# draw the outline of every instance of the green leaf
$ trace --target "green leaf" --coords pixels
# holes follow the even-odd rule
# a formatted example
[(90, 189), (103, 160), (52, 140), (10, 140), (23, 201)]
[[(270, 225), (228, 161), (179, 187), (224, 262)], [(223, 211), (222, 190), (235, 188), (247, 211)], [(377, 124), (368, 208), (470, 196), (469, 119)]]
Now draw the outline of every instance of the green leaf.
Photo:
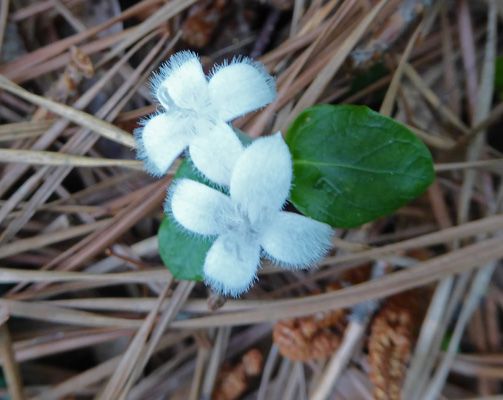
[(370, 68), (359, 74), (352, 79), (350, 86), (349, 95), (352, 95), (366, 88), (385, 76), (389, 73), (388, 69), (384, 65), (382, 62), (378, 62)]
[(212, 241), (203, 239), (186, 232), (178, 226), (171, 216), (165, 215), (158, 232), (159, 248), (161, 258), (166, 267), (168, 268), (175, 278), (182, 280), (193, 280), (198, 281), (202, 279), (202, 269), (207, 252), (212, 245)]
[(409, 130), (400, 124), (371, 110), (364, 106), (342, 105), (323, 105), (307, 109), (300, 114), (287, 131), (286, 140), (293, 157), (294, 179), (290, 199), (297, 209), (306, 215), (339, 228), (351, 228), (392, 213), (413, 199), (421, 195), (434, 179), (434, 173), (431, 155), (425, 145)]
[[(215, 239), (207, 238), (192, 233), (186, 230), (177, 223), (171, 215), (166, 214), (163, 219), (158, 232), (159, 251), (162, 261), (176, 279), (185, 280), (197, 281), (202, 279), (204, 262), (206, 254), (213, 243)], [(197, 172), (197, 170), (191, 160), (187, 158), (180, 165), (174, 179), (186, 178), (200, 182), (217, 190), (221, 190), (214, 185)], [(235, 129), (236, 133), (244, 145), (252, 142), (252, 138), (242, 132)]]
[[(201, 236), (192, 234), (179, 225), (170, 214), (165, 214), (158, 232), (159, 250), (162, 261), (175, 278), (183, 280), (193, 280), (197, 281), (202, 279), (202, 270), (206, 254), (214, 241)], [(181, 178), (186, 178), (200, 182), (212, 187), (206, 179), (196, 173), (196, 169), (190, 159), (185, 159), (181, 164), (173, 180)]]

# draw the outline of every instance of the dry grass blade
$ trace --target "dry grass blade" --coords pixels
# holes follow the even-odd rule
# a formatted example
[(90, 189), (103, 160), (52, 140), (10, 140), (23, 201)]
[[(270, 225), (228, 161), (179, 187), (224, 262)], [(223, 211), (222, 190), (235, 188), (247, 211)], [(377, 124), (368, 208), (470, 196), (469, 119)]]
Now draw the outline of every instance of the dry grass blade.
[(0, 125), (0, 141), (4, 142), (40, 136), (41, 135), (54, 124), (55, 120), (43, 120), (39, 121), (36, 121), (36, 123), (30, 123), (22, 122), (10, 124)]
[(18, 317), (67, 324), (93, 327), (109, 327), (138, 328), (140, 325), (140, 321), (121, 318), (108, 317), (81, 311), (71, 310), (47, 304), (27, 303), (10, 300), (0, 299), (0, 306), (7, 307), (11, 315)]
[[(73, 393), (75, 393), (81, 388), (86, 388), (103, 380), (112, 375), (112, 374), (116, 369), (123, 355), (119, 355), (108, 360), (82, 373), (70, 378), (33, 398), (33, 400), (56, 400)], [(159, 344), (157, 351), (165, 349), (187, 338), (191, 332), (187, 333), (173, 333), (167, 334)]]
[(129, 147), (133, 147), (135, 142), (132, 135), (113, 125), (97, 118), (89, 114), (76, 109), (31, 93), (0, 75), (0, 88), (1, 88), (39, 106), (47, 109), (77, 124), (87, 128), (111, 140)]
[(79, 19), (75, 17), (72, 13), (61, 0), (52, 0), (53, 3), (58, 11), (76, 31), (78, 33), (84, 32), (88, 29)]
[(161, 317), (154, 330), (149, 340), (138, 359), (138, 363), (134, 368), (118, 399), (125, 400), (134, 383), (142, 373), (146, 365), (159, 343), (163, 334), (168, 326), (175, 317), (192, 290), (196, 282), (188, 281), (182, 281), (175, 290), (175, 291), (167, 308), (163, 310)]
[(19, 135), (27, 133), (42, 133), (55, 123), (55, 119), (49, 119), (47, 120), (33, 121), (8, 124), (0, 125), (0, 136), (15, 135), (19, 134)]
[(159, 296), (156, 304), (149, 314), (131, 342), (127, 350), (124, 354), (114, 373), (103, 390), (96, 398), (98, 400), (116, 400), (122, 387), (126, 382), (130, 374), (133, 370), (143, 347), (155, 322), (156, 317), (159, 311), (163, 301), (168, 292), (171, 282), (168, 282)]
[(441, 281), (438, 285), (429, 307), (421, 333), (418, 340), (414, 354), (413, 361), (408, 369), (402, 392), (405, 398), (414, 398), (421, 392), (418, 388), (424, 385), (429, 373), (425, 365), (430, 357), (430, 352), (433, 344), (436, 340), (444, 317), (445, 307), (453, 285), (454, 277), (449, 277)]
[[(35, 68), (28, 70), (23, 70), (12, 74), (4, 75), (9, 79), (18, 84), (37, 78), (41, 75), (53, 72), (65, 67), (70, 63), (71, 59), (69, 52), (66, 52), (48, 60), (40, 64)], [(91, 56), (95, 54), (106, 50), (130, 34), (130, 30), (125, 30), (114, 35), (108, 36), (102, 39), (97, 39), (89, 43), (87, 43), (79, 47), (79, 51), (86, 55)]]
[(404, 67), (404, 72), (406, 75), (414, 85), (417, 90), (421, 93), (431, 106), (444, 116), (449, 122), (463, 133), (467, 135), (471, 132), (469, 129), (450, 109), (445, 106), (432, 89), (428, 87), (428, 86), (417, 72), (408, 62)]
[(173, 326), (182, 328), (198, 328), (223, 325), (239, 325), (257, 322), (271, 321), (283, 318), (296, 317), (329, 310), (335, 308), (347, 308), (365, 301), (379, 299), (386, 296), (434, 282), (446, 276), (472, 269), (491, 261), (503, 257), (503, 248), (498, 248), (501, 238), (493, 238), (477, 243), (418, 264), (414, 267), (406, 270), (390, 274), (382, 278), (326, 294), (310, 296), (306, 298), (296, 299), (265, 301), (252, 310), (245, 310), (238, 313), (234, 312), (213, 316), (209, 316), (174, 322)]
[(497, 264), (496, 262), (491, 262), (477, 273), (462, 308), (461, 313), (456, 323), (452, 337), (450, 340), (447, 352), (447, 356), (443, 358), (427, 388), (422, 398), (426, 400), (431, 400), (436, 399), (443, 386), (448, 375), (464, 331), (476, 307), (480, 297), (486, 289), (492, 275)]
[(99, 382), (109, 376), (115, 371), (120, 360), (117, 356), (85, 372), (67, 380), (60, 384), (43, 392), (32, 398), (32, 400), (56, 400), (61, 399), (70, 394), (75, 393), (79, 390), (80, 387), (87, 387)]
[(427, 21), (427, 18), (424, 18), (421, 24), (419, 24), (413, 34), (409, 40), (405, 49), (401, 57), (400, 58), (398, 66), (394, 74), (387, 91), (384, 99), (382, 103), (379, 111), (382, 115), (390, 117), (391, 115), (392, 109), (395, 102), (399, 87), (403, 74), (405, 65), (424, 26), (425, 21)]
[[(53, 170), (48, 167), (43, 167), (20, 188), (8, 201), (8, 206), (4, 206), (0, 211), (0, 222), (12, 210), (23, 197), (28, 195), (39, 182), (40, 176), (49, 175), (43, 182), (40, 188), (32, 197), (23, 208), (23, 213), (14, 219), (0, 237), (0, 241), (6, 241), (12, 238), (32, 216), (37, 208), (41, 206), (71, 171), (72, 167), (62, 167), (58, 170)], [(166, 34), (154, 47), (140, 64), (135, 72), (115, 93), (100, 110), (94, 120), (102, 123), (100, 118), (106, 118), (113, 120), (123, 106), (115, 104), (127, 98), (126, 92), (133, 84), (132, 80), (150, 61), (160, 49), (167, 38)], [(142, 44), (154, 37), (154, 32), (139, 42), (129, 50), (125, 57), (116, 64), (109, 72), (78, 100), (74, 106), (84, 107), (103, 86), (110, 77), (114, 75), (125, 61), (141, 48)], [(83, 154), (90, 150), (99, 138), (89, 134), (91, 130), (85, 129), (68, 141), (60, 151), (67, 152), (75, 152)], [(44, 146), (48, 145), (48, 141), (55, 138), (66, 125), (66, 121), (62, 120), (60, 125), (55, 128), (46, 139)], [(12, 173), (4, 177), (11, 185), (16, 179), (9, 179)], [(18, 176), (25, 170), (21, 168), (17, 170)], [(130, 97), (134, 92), (129, 94)]]
[(196, 361), (195, 371), (189, 395), (187, 400), (198, 400), (200, 387), (202, 381), (202, 377), (207, 360), (209, 353), (208, 349), (200, 345), (197, 352)]
[[(40, 334), (38, 340), (31, 339), (15, 342), (13, 346), (15, 353), (15, 357), (16, 361), (21, 362), (41, 358), (50, 355), (56, 354), (90, 346), (109, 341), (131, 336), (134, 332), (131, 328), (88, 328), (83, 330), (67, 332), (56, 334), (52, 333), (48, 335)], [(1, 359), (0, 363), (4, 363)]]
[(173, 278), (167, 269), (159, 269), (148, 271), (102, 274), (88, 274), (76, 272), (33, 271), (23, 270), (19, 270), (8, 268), (0, 268), (0, 282), (5, 283), (30, 282), (60, 282), (69, 281), (112, 282), (147, 283), (156, 281), (161, 282), (165, 282), (169, 281)]
[(426, 132), (416, 127), (409, 125), (403, 124), (408, 128), (426, 144), (431, 147), (442, 150), (450, 150), (454, 148), (457, 144), (457, 142), (449, 138)]
[(84, 235), (88, 233), (93, 232), (107, 225), (111, 221), (108, 219), (89, 224), (85, 224), (49, 234), (44, 234), (27, 239), (18, 240), (0, 247), (0, 258), (4, 258), (12, 255), (31, 250), (42, 248), (48, 245), (73, 238)]
[[(343, 346), (329, 362), (292, 362), (278, 354), (287, 346), (333, 354), (336, 336), (338, 344), (349, 321), (312, 332), (309, 322), (366, 301), (381, 299), (413, 287), (435, 291), (417, 300), (426, 315), (400, 396), (408, 400), (442, 397), (484, 398), (498, 393), (503, 367), (501, 336), (503, 296), (497, 267), (489, 291), (484, 291), (491, 269), (502, 259), (503, 145), (497, 136), (503, 109), (494, 85), (494, 57), (498, 57), (496, 0), (475, 3), (459, 0), (453, 9), (448, 1), (408, 0), (265, 0), (260, 2), (175, 0), (139, 0), (126, 10), (125, 1), (45, 0), (37, 2), (0, 1), (0, 91), (0, 212), (0, 260), (0, 283), (6, 288), (0, 301), (0, 322), (13, 337), (5, 341), (0, 331), (0, 364), (10, 377), (21, 362), (21, 374), (8, 380), (0, 395), (37, 400), (85, 399), (138, 400), (159, 398), (221, 400), (222, 386), (234, 386), (248, 398), (290, 400), (378, 397), (382, 392), (398, 394), (404, 371), (389, 367), (389, 361), (406, 369), (405, 360), (363, 344), (374, 336), (362, 327), (347, 329)], [(290, 123), (304, 108), (324, 103), (364, 105), (396, 118), (426, 143), (433, 156), (437, 178), (426, 194), (394, 213), (354, 229), (335, 229), (331, 254), (319, 263), (319, 269), (287, 271), (264, 260), (253, 288), (237, 300), (207, 292), (202, 282), (174, 281), (173, 275), (162, 264), (157, 231), (165, 216), (161, 209), (167, 190), (184, 157), (179, 157), (161, 180), (140, 172), (141, 162), (132, 160), (133, 132), (142, 117), (157, 113), (160, 105), (153, 104), (147, 80), (173, 53), (182, 50), (197, 51), (205, 73), (214, 64), (241, 55), (261, 59), (276, 81), (278, 97), (264, 109), (235, 120), (232, 124), (254, 138), (275, 131), (287, 132)], [(300, 328), (285, 332), (280, 350), (271, 341), (271, 321), (293, 318)], [(261, 361), (269, 353), (263, 376), (250, 380), (244, 355), (252, 351)], [(386, 276), (368, 280), (369, 260), (386, 266)], [(441, 342), (451, 327), (455, 327), (448, 354), (441, 351)], [(391, 343), (400, 336), (400, 325), (386, 325)], [(374, 368), (394, 376), (390, 391)], [(472, 353), (457, 355), (451, 351), (460, 340)], [(447, 372), (458, 373), (470, 379), (444, 378)], [(377, 352), (387, 362), (375, 364)], [(337, 291), (324, 291), (334, 283)], [(475, 307), (473, 323), (468, 318)]]
[(386, 4), (389, 0), (380, 0), (362, 20), (355, 29), (344, 41), (341, 47), (336, 51), (327, 64), (315, 79), (299, 100), (290, 114), (290, 121), (303, 110), (308, 107), (313, 105), (322, 92), (344, 61), (350, 52), (361, 38), (370, 24), (371, 24), (379, 12)]
[(87, 30), (79, 34), (60, 40), (38, 49), (8, 64), (0, 66), (0, 74), (16, 81), (25, 75), (26, 71), (31, 69), (34, 66), (50, 58), (67, 50), (72, 46), (77, 44), (90, 38), (120, 21), (133, 17), (138, 13), (147, 9), (160, 2), (160, 0), (144, 0), (134, 6), (129, 8), (119, 15), (106, 21), (106, 22), (96, 27)]
[(224, 350), (227, 346), (230, 333), (229, 327), (219, 327), (217, 331), (213, 346), (209, 358), (205, 377), (201, 389), (201, 398), (207, 398), (211, 397), (222, 358)]
[(166, 4), (138, 26), (135, 29), (130, 35), (117, 46), (104, 56), (99, 65), (102, 65), (119, 54), (142, 37), (158, 27), (160, 25), (178, 14), (182, 11), (194, 4), (197, 0), (174, 0)]
[(3, 322), (0, 326), (0, 353), (2, 360), (2, 365), (7, 383), (8, 390), (12, 400), (22, 400), (25, 398), (23, 394), (22, 382), (18, 364), (17, 363), (14, 356), (11, 336), (6, 324)]
[(7, 149), (0, 149), (0, 162), (23, 163), (33, 165), (40, 165), (63, 166), (95, 168), (100, 167), (120, 167), (138, 170), (142, 170), (143, 166), (142, 162), (134, 160), (104, 159), (61, 153), (42, 151)]
[(477, 70), (475, 43), (471, 20), (471, 16), (469, 2), (465, 0), (459, 0), (457, 3), (457, 13), (456, 13), (462, 53), (462, 57), (465, 75), (464, 81), (466, 85), (467, 99), (467, 110), (472, 123), (476, 115), (477, 99), (478, 95)]
[(8, 14), (9, 6), (9, 1), (11, 0), (1, 0), (0, 5), (0, 63), (1, 65), (2, 58), (2, 54), (4, 42), (5, 31), (7, 23)]
[[(176, 353), (176, 355), (160, 367), (155, 370), (145, 378), (136, 386), (132, 389), (128, 398), (131, 400), (141, 400), (151, 396), (149, 393), (158, 386), (166, 382), (166, 379), (169, 378), (177, 372), (176, 369), (182, 363), (188, 359), (188, 358), (193, 356), (196, 350), (196, 345), (189, 345), (182, 350)], [(126, 398), (122, 395), (118, 400), (122, 400)]]
[[(72, 105), (74, 109), (81, 110), (88, 106), (91, 102), (120, 69), (130, 58), (148, 39), (148, 37), (134, 46), (109, 70), (90, 88)], [(32, 145), (31, 150), (44, 150), (49, 147), (54, 140), (58, 137), (69, 124), (68, 120), (59, 120)], [(26, 171), (27, 167), (20, 165), (16, 165), (11, 168), (10, 173), (0, 179), (0, 194), (4, 194)], [(16, 205), (19, 198), (23, 199), (26, 194), (21, 193), (21, 187), (17, 193), (20, 196), (11, 196), (8, 202), (9, 204), (4, 206), (0, 211), (0, 222)], [(22, 186), (24, 192), (31, 191), (33, 186), (39, 179), (25, 182)]]
[[(480, 87), (480, 93), (473, 93), (468, 100), (472, 114), (472, 127), (486, 119), (490, 111), (494, 88), (495, 67), (495, 63), (497, 44), (496, 34), (497, 28), (495, 5), (490, 1), (490, 11), (493, 12), (489, 16), (487, 29), (488, 33), (482, 79)], [(472, 170), (464, 171), (464, 176), (458, 211), (458, 218), (459, 222), (465, 222), (468, 218), (470, 204), (477, 176), (477, 171)], [(467, 150), (467, 161), (473, 161), (479, 159), (484, 150), (485, 141), (485, 131), (480, 131), (470, 144)], [(475, 64), (473, 64), (473, 68), (468, 71), (467, 84), (472, 90), (476, 90), (477, 86), (477, 79), (474, 70)], [(469, 59), (464, 62), (472, 61), (473, 43), (472, 38), (466, 38), (468, 50), (462, 54), (469, 53)], [(459, 11), (460, 17), (468, 12), (468, 4), (462, 1), (461, 6)], [(471, 28), (469, 28), (468, 34), (471, 34)], [(478, 101), (474, 100), (478, 97)]]
[[(40, 169), (21, 185), (21, 187), (17, 189), (15, 193), (9, 197), (9, 198), (2, 206), (0, 210), (0, 222), (3, 222), (16, 207), (21, 203), (23, 199), (31, 194), (34, 189), (39, 183), (43, 175), (47, 172), (46, 167)], [(11, 170), (10, 172), (14, 174), (14, 171)], [(0, 237), (0, 242), (2, 237), (3, 233)]]
[(110, 245), (128, 229), (161, 204), (166, 195), (166, 188), (173, 177), (169, 177), (160, 181), (154, 185), (147, 199), (139, 196), (113, 218), (108, 226), (104, 231), (96, 232), (87, 238), (86, 246), (74, 254), (58, 268), (65, 270), (71, 270), (76, 268), (98, 254)]
[(499, 174), (503, 173), (503, 159), (499, 159), (495, 160), (468, 161), (464, 162), (435, 164), (435, 171), (438, 172), (448, 171), (462, 169), (486, 169)]
[(352, 321), (346, 329), (345, 331), (343, 340), (340, 347), (334, 355), (330, 359), (320, 383), (310, 398), (312, 400), (325, 400), (329, 398), (337, 381), (349, 362), (357, 344), (358, 344), (365, 332), (366, 324)]
[(456, 359), (451, 368), (451, 371), (465, 376), (479, 378), (481, 377), (486, 378), (494, 378), (501, 379), (503, 376), (503, 367), (496, 365), (493, 366), (485, 364), (476, 364)]
[[(461, 312), (454, 329), (453, 336), (450, 341), (446, 357), (443, 358), (434, 375), (426, 388), (424, 395), (424, 400), (432, 400), (437, 398), (443, 387), (456, 353), (464, 331), (478, 303), (479, 299), (483, 294), (497, 265), (497, 261), (492, 261), (476, 273), (464, 302)], [(482, 80), (480, 85), (480, 89), (473, 119), (474, 124), (486, 118), (489, 113), (493, 92), (494, 83), (495, 65), (494, 61), (496, 52), (497, 44), (496, 36), (497, 26), (496, 6), (494, 0), (489, 2), (487, 30), (488, 31)], [(459, 222), (465, 221), (468, 217), (469, 206), (476, 178), (475, 171), (466, 171), (464, 178), (458, 214)], [(469, 161), (479, 158), (485, 142), (482, 131), (468, 150), (467, 157)]]
[(393, 251), (402, 250), (452, 242), (452, 241), (469, 237), (485, 233), (490, 233), (502, 229), (503, 215), (494, 216), (466, 223), (411, 239), (384, 246), (358, 252), (358, 253), (326, 258), (322, 263), (328, 265), (332, 263), (340, 263), (360, 259), (365, 259), (382, 256)]
[(503, 115), (503, 103), (501, 103), (493, 109), (487, 117), (486, 119), (479, 123), (471, 129), (467, 135), (458, 140), (456, 144), (450, 150), (453, 152), (457, 151), (465, 147), (482, 131), (488, 128), (500, 120)]

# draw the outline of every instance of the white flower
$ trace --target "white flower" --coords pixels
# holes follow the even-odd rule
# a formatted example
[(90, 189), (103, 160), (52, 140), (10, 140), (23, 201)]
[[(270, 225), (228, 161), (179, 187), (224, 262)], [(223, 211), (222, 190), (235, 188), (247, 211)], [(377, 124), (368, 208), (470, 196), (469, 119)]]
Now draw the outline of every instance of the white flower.
[(203, 235), (217, 235), (216, 240), (208, 252), (205, 261), (203, 270), (205, 282), (217, 291), (234, 296), (248, 290), (255, 279), (262, 249), (266, 257), (287, 267), (308, 267), (322, 258), (331, 245), (332, 230), (328, 225), (294, 213), (281, 211), (289, 193), (292, 176), (292, 164), (289, 150), (279, 133), (271, 137), (256, 139), (242, 154), (237, 161), (230, 180), (229, 196), (200, 183), (186, 179), (177, 180), (170, 192), (166, 206), (166, 212), (171, 211), (176, 221), (189, 231)]
[(273, 78), (267, 73), (264, 67), (245, 58), (235, 59), (230, 63), (215, 67), (209, 80), (204, 74), (197, 55), (187, 50), (173, 55), (170, 59), (153, 78), (151, 84), (155, 95), (164, 109), (144, 122), (144, 126), (135, 133), (137, 139), (138, 157), (145, 162), (145, 169), (150, 173), (157, 176), (163, 175), (178, 156), (188, 147), (190, 155), (197, 169), (212, 181), (220, 185), (228, 186), (232, 170), (243, 149), (241, 143), (227, 122), (256, 109), (263, 107), (273, 101), (276, 96), (276, 90)]

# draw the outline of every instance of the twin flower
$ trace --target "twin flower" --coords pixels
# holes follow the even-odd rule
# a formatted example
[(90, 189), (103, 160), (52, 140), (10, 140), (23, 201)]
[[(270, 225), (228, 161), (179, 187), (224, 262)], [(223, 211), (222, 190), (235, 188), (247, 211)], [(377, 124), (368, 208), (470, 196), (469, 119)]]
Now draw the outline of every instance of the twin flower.
[(216, 238), (205, 258), (203, 273), (205, 282), (218, 292), (235, 296), (247, 291), (256, 278), (261, 255), (286, 268), (305, 268), (319, 261), (331, 246), (332, 229), (328, 225), (294, 213), (281, 211), (289, 195), (292, 178), (292, 162), (290, 152), (280, 133), (257, 139), (245, 148), (228, 122), (247, 113), (263, 107), (272, 102), (276, 95), (274, 80), (261, 65), (246, 59), (236, 59), (214, 69), (209, 80), (204, 74), (198, 58), (194, 53), (186, 51), (175, 54), (152, 80), (152, 88), (163, 109), (143, 123), (143, 127), (136, 132), (138, 157), (144, 161), (146, 170), (153, 175), (162, 176), (181, 153), (188, 147), (188, 154), (199, 172), (223, 190), (216, 190), (198, 182), (187, 179), (178, 179), (170, 187), (165, 209), (182, 227), (194, 234)]

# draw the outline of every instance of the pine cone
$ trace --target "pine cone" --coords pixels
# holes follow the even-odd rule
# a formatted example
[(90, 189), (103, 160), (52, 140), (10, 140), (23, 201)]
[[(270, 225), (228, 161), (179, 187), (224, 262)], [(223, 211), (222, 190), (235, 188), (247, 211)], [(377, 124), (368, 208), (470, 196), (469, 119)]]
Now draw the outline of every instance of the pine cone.
[[(305, 317), (285, 319), (277, 322), (273, 330), (273, 338), (274, 342), (278, 347), (282, 355), (294, 361), (307, 361), (313, 359), (324, 358), (336, 351), (340, 344), (342, 335), (334, 328), (345, 329), (347, 311), (342, 309), (338, 309)], [(338, 283), (328, 284), (325, 290), (328, 291), (338, 290), (343, 287)]]
[(234, 368), (227, 365), (222, 366), (217, 376), (211, 399), (214, 400), (236, 400), (248, 389), (249, 379), (254, 376), (258, 375), (262, 372), (263, 357), (259, 350), (255, 349), (252, 349), (244, 355), (239, 363)]
[(401, 400), (401, 386), (404, 376), (406, 364), (410, 357), (412, 344), (415, 330), (423, 316), (424, 291), (418, 290), (412, 290), (391, 297), (386, 301), (372, 323), (369, 341), (369, 365), (371, 369), (370, 378), (375, 387), (374, 396), (375, 400)]

